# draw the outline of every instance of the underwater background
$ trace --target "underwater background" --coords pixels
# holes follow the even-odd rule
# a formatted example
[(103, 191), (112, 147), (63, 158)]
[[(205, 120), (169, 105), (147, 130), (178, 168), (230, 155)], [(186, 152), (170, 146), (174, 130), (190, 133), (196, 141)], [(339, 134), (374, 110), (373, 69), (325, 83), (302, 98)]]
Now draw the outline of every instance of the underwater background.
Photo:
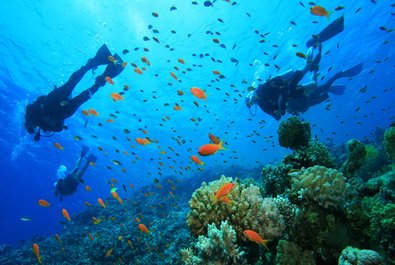
[[(31, 249), (33, 243), (39, 243), (43, 264), (155, 264), (164, 263), (209, 264), (210, 258), (193, 261), (180, 253), (180, 249), (195, 245), (197, 235), (207, 235), (207, 224), (204, 232), (196, 232), (187, 221), (192, 193), (205, 182), (221, 181), (221, 175), (240, 181), (239, 188), (256, 185), (264, 198), (288, 194), (288, 199), (302, 210), (308, 208), (292, 196), (293, 186), (289, 180), (280, 190), (270, 191), (261, 170), (270, 163), (280, 168), (278, 162), (288, 166), (279, 171), (301, 170), (303, 163), (291, 164), (281, 159), (296, 151), (279, 145), (279, 123), (290, 118), (289, 114), (277, 121), (259, 109), (254, 117), (245, 105), (244, 98), (250, 86), (284, 71), (302, 67), (305, 61), (294, 54), (307, 51), (305, 43), (339, 16), (345, 16), (345, 31), (324, 43), (320, 71), (322, 79), (363, 61), (365, 70), (355, 78), (336, 81), (347, 86), (343, 96), (331, 95), (329, 100), (311, 108), (300, 117), (310, 124), (312, 138), (326, 145), (336, 165), (313, 163), (307, 166), (318, 165), (340, 169), (347, 158), (347, 142), (354, 138), (377, 153), (375, 165), (346, 177), (350, 185), (364, 185), (370, 178), (391, 173), (391, 158), (383, 141), (385, 132), (395, 122), (394, 51), (395, 3), (391, 1), (262, 1), (187, 1), (183, 0), (145, 1), (24, 1), (0, 1), (1, 40), (0, 45), (0, 153), (1, 157), (0, 198), (0, 264), (33, 264), (38, 261)], [(87, 62), (103, 43), (129, 63), (114, 82), (103, 87), (67, 121), (68, 129), (36, 143), (23, 126), (26, 105), (41, 95), (47, 94), (56, 86), (64, 84), (72, 73)], [(354, 247), (376, 250), (382, 258), (379, 264), (394, 263), (394, 245), (381, 237), (369, 243), (365, 241), (383, 233), (394, 236), (394, 207), (393, 186), (389, 185), (384, 196), (381, 187), (368, 194), (384, 207), (389, 206), (379, 218), (389, 220), (376, 234), (371, 230), (355, 237), (348, 234), (347, 245), (328, 246), (338, 257), (342, 249), (354, 242), (365, 242)], [(61, 200), (53, 195), (58, 169), (62, 164), (71, 171), (83, 145), (99, 158), (94, 166), (89, 167), (77, 192)], [(281, 262), (275, 258), (279, 252), (278, 240), (288, 240), (295, 245), (304, 239), (283, 229), (283, 237), (275, 235), (269, 245), (272, 254), (262, 246), (245, 240), (236, 228), (237, 240), (247, 260), (222, 260), (222, 264), (310, 264)], [(190, 157), (197, 154), (199, 147), (209, 142), (209, 132), (224, 140), (225, 149), (211, 156), (200, 157), (205, 166), (195, 164)], [(329, 213), (335, 219), (341, 215), (341, 222), (370, 229), (366, 221), (372, 216)], [(73, 92), (73, 96), (91, 85), (104, 68), (87, 73)], [(333, 12), (329, 18), (311, 15), (309, 8), (314, 5), (320, 5)], [(316, 264), (333, 264), (334, 256), (313, 251)], [(198, 87), (206, 91), (207, 100), (196, 99), (190, 92), (190, 87)], [(113, 186), (124, 201), (122, 205), (112, 198), (110, 191)], [(153, 139), (152, 143), (144, 146), (134, 142), (137, 137)], [(138, 229), (139, 220), (150, 229), (150, 238)], [(361, 187), (352, 199), (361, 202), (366, 193)], [(114, 101), (109, 94), (123, 91), (124, 100)], [(94, 108), (100, 116), (86, 116), (80, 111)], [(50, 207), (41, 207), (37, 202), (42, 198), (50, 203)], [(62, 209), (67, 209), (72, 221), (68, 222), (62, 215)], [(108, 205), (104, 209), (96, 203), (99, 196)], [(93, 225), (92, 216), (102, 216), (101, 223)], [(135, 72), (132, 63), (145, 70), (141, 75)], [(212, 196), (221, 185), (214, 182)], [(299, 251), (309, 250), (310, 245), (300, 246)], [(222, 218), (214, 221), (219, 230)], [(56, 241), (54, 234), (60, 234), (61, 243)], [(56, 148), (55, 143), (63, 145), (63, 151)], [(94, 240), (88, 239), (87, 232), (95, 236)], [(362, 182), (352, 182), (351, 178), (360, 178)], [(142, 61), (142, 56), (149, 60), (149, 64)], [(394, 181), (393, 173), (387, 182)], [(183, 109), (174, 110), (177, 104)], [(87, 184), (92, 191), (84, 190)], [(292, 192), (287, 194), (286, 185)]]

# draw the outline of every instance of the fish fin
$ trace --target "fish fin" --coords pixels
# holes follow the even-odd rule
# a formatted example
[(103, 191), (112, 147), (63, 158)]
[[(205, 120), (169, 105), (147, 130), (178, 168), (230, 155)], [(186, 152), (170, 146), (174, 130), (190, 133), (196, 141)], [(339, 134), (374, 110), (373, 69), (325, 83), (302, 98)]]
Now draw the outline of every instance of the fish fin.
[(329, 11), (327, 15), (326, 16), (326, 17), (329, 22), (330, 18), (331, 14), (332, 16), (333, 11)]
[(268, 243), (272, 240), (264, 240), (260, 243), (266, 248), (266, 250), (270, 251), (267, 245), (268, 245)]
[(346, 88), (346, 86), (344, 85), (333, 85), (329, 87), (328, 91), (333, 94), (336, 95), (343, 95)]
[(227, 150), (223, 145), (223, 141), (225, 140), (222, 139), (219, 144), (219, 149), (222, 150)]
[(213, 196), (213, 201), (212, 205), (216, 204), (218, 200), (216, 196)]
[(232, 199), (231, 201), (227, 196), (225, 196), (221, 198), (221, 201), (227, 204), (228, 204), (232, 203)]

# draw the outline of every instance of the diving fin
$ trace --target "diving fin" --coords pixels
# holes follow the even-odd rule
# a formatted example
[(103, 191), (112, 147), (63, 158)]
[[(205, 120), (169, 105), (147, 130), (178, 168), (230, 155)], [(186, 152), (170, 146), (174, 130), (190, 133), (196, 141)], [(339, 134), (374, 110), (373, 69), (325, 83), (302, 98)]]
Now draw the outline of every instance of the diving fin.
[(346, 86), (344, 85), (333, 85), (329, 87), (328, 92), (329, 92), (335, 95), (343, 95), (346, 88)]
[(97, 161), (97, 156), (91, 154), (86, 158), (88, 162), (93, 162), (93, 163)]
[(111, 53), (106, 44), (103, 44), (99, 49), (94, 57), (88, 60), (88, 63), (85, 65), (90, 69), (103, 65), (110, 63), (109, 58), (107, 57), (111, 56)]
[(113, 56), (116, 62), (116, 64), (111, 63), (107, 65), (106, 69), (105, 70), (102, 75), (104, 77), (108, 76), (112, 78), (114, 78), (120, 74), (123, 70), (124, 69), (123, 62), (122, 58), (117, 54), (114, 54)]
[(363, 63), (360, 63), (352, 67), (347, 70), (343, 71), (343, 77), (353, 77), (361, 73), (363, 69)]
[(341, 17), (337, 19), (330, 24), (318, 34), (317, 35), (313, 35), (313, 38), (309, 40), (306, 44), (307, 47), (313, 47), (317, 46), (317, 43), (321, 43), (326, 41), (330, 39), (340, 33), (344, 30), (344, 16), (341, 16)]
[(88, 151), (89, 149), (90, 148), (85, 145), (82, 145), (81, 152), (81, 157), (84, 157)]

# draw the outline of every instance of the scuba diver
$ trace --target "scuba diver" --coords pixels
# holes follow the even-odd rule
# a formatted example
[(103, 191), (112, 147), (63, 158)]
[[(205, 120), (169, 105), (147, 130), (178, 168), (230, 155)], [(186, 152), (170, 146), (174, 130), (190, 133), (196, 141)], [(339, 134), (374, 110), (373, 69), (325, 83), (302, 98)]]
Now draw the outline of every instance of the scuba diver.
[[(105, 77), (113, 78), (119, 75), (123, 70), (123, 61), (117, 53), (112, 56), (107, 46), (104, 43), (99, 49), (94, 57), (88, 60), (88, 62), (78, 70), (73, 73), (65, 84), (59, 87), (55, 87), (48, 95), (38, 97), (34, 102), (27, 105), (25, 116), (25, 129), (31, 134), (35, 134), (34, 139), (36, 141), (40, 140), (40, 136), (52, 136), (54, 132), (60, 132), (68, 127), (64, 123), (64, 119), (71, 117), (83, 103), (87, 101), (97, 92), (100, 87), (104, 86), (106, 82)], [(78, 96), (71, 98), (72, 92), (76, 86), (87, 72), (95, 69), (101, 65), (107, 65), (102, 75), (97, 76), (93, 85), (79, 94)], [(45, 133), (41, 135), (41, 130)]]
[[(308, 41), (306, 45), (309, 49), (306, 55), (306, 63), (301, 69), (295, 70), (291, 69), (284, 73), (272, 78), (261, 84), (256, 89), (250, 86), (249, 91), (245, 99), (245, 102), (250, 111), (252, 106), (257, 105), (264, 111), (277, 120), (280, 120), (282, 116), (287, 111), (293, 114), (306, 111), (309, 107), (320, 103), (329, 97), (328, 92), (340, 94), (344, 91), (344, 86), (331, 86), (338, 78), (355, 76), (362, 71), (362, 64), (359, 64), (345, 71), (341, 71), (336, 74), (325, 84), (321, 86), (317, 86), (317, 72), (319, 69), (319, 64), (321, 59), (322, 47), (323, 42), (330, 39), (344, 30), (344, 17), (342, 16), (334, 21), (317, 35), (313, 35), (313, 38)], [(312, 80), (306, 84), (298, 85), (303, 78), (307, 72), (312, 72)]]
[(67, 168), (65, 166), (61, 165), (58, 170), (57, 174), (58, 178), (57, 182), (54, 183), (55, 189), (55, 196), (60, 195), (60, 200), (62, 201), (64, 196), (71, 195), (76, 192), (78, 185), (83, 182), (82, 178), (88, 167), (90, 163), (96, 163), (97, 157), (91, 154), (87, 157), (85, 164), (80, 171), (80, 165), (82, 161), (89, 149), (87, 146), (83, 145), (81, 151), (80, 157), (77, 161), (74, 168), (70, 173), (66, 175)]

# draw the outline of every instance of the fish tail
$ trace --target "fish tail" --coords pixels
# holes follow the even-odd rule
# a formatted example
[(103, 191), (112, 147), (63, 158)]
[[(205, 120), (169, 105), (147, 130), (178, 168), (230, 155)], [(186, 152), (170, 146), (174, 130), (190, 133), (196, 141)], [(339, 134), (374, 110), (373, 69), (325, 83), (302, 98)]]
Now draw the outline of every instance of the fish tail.
[(219, 144), (219, 149), (222, 150), (226, 150), (226, 149), (223, 145), (223, 141), (225, 140), (222, 139)]
[(333, 12), (334, 11), (328, 11), (326, 16), (327, 20), (330, 20), (330, 17)]
[(216, 196), (213, 197), (213, 201), (212, 205), (216, 204), (218, 200)]
[(268, 243), (272, 240), (263, 240), (261, 243), (266, 249), (267, 250), (269, 251), (269, 249), (267, 245), (268, 245)]

